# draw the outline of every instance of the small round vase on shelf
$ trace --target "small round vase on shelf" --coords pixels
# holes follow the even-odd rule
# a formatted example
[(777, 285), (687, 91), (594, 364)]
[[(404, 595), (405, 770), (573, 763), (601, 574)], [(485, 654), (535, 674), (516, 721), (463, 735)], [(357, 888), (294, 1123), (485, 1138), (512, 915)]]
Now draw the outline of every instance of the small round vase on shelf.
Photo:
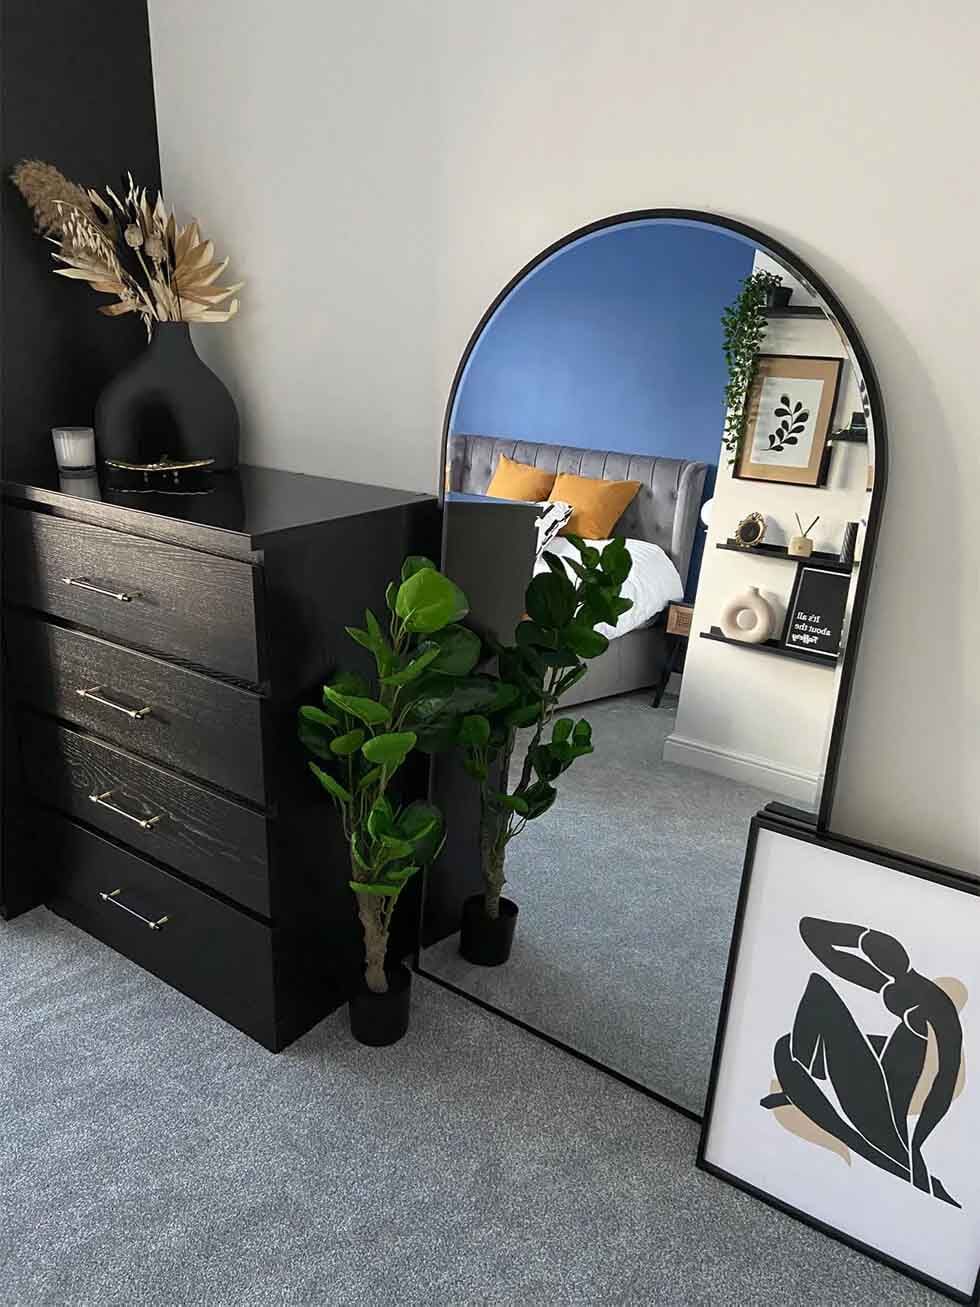
[(501, 897), (499, 915), (495, 920), (486, 916), (484, 895), (479, 894), (468, 898), (463, 903), (459, 948), (460, 953), (468, 962), (483, 966), (498, 966), (507, 962), (511, 952), (519, 909), (515, 902)]
[(773, 626), (773, 613), (768, 603), (761, 595), (757, 587), (750, 587), (747, 591), (736, 596), (727, 603), (720, 614), (719, 622), (723, 634), (729, 639), (749, 643), (761, 643), (769, 639)]
[(239, 422), (236, 406), (226, 387), (197, 354), (187, 322), (156, 322), (148, 349), (104, 388), (96, 406), (95, 427), (100, 459), (138, 464), (213, 459), (215, 471), (233, 469), (238, 462)]

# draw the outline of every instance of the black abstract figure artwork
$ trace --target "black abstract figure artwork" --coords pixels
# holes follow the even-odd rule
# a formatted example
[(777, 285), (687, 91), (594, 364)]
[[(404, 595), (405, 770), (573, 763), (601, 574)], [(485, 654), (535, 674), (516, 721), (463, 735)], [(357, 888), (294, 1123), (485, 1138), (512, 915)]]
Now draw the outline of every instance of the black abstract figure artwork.
[(963, 1040), (960, 1012), (968, 997), (964, 985), (954, 978), (930, 979), (912, 969), (907, 952), (895, 937), (862, 926), (806, 917), (798, 925), (803, 941), (823, 966), (841, 980), (879, 994), (886, 1014), (897, 1020), (890, 1033), (863, 1033), (834, 985), (821, 974), (812, 973), (797, 1009), (792, 1031), (778, 1039), (774, 1048), (774, 1091), (760, 1101), (783, 1126), (809, 1142), (831, 1149), (849, 1163), (851, 1152), (940, 1201), (961, 1206), (928, 1166), (922, 1152), (931, 1134), (941, 1124), (964, 1083)]
[(774, 415), (781, 420), (775, 432), (768, 434), (768, 452), (773, 453), (783, 452), (787, 446), (798, 444), (798, 435), (805, 430), (810, 414), (805, 410), (802, 402), (798, 401), (794, 404), (789, 395), (783, 394), (780, 398), (780, 404), (774, 410)]

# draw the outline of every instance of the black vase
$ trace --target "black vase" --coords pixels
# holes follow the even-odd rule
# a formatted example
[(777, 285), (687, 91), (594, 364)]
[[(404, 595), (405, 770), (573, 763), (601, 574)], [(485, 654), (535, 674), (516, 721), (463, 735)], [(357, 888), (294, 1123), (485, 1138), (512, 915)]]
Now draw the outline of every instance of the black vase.
[(389, 988), (385, 994), (374, 993), (365, 985), (350, 998), (348, 1006), (351, 1032), (360, 1043), (374, 1047), (384, 1047), (395, 1043), (405, 1035), (409, 1024), (412, 974), (404, 965), (400, 964), (386, 971)]
[(238, 460), (239, 426), (237, 409), (226, 387), (198, 356), (186, 322), (154, 323), (153, 336), (146, 351), (108, 384), (99, 397), (95, 414), (95, 431), (100, 459), (141, 464), (213, 459), (215, 471), (235, 468)]
[(793, 291), (791, 287), (776, 286), (768, 288), (766, 295), (766, 303), (768, 307), (775, 307), (780, 308), (789, 306)]
[(515, 903), (506, 898), (501, 898), (499, 918), (491, 919), (485, 913), (484, 896), (480, 894), (467, 898), (463, 903), (459, 946), (459, 952), (468, 962), (484, 966), (496, 966), (504, 964), (510, 957), (519, 909)]

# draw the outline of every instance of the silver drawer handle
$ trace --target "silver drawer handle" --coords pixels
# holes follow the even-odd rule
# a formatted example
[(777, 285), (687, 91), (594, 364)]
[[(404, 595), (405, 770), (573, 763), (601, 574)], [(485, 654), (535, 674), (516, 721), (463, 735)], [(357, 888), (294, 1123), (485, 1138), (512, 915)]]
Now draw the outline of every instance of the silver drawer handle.
[(143, 916), (125, 904), (119, 897), (122, 891), (118, 888), (109, 892), (99, 891), (100, 899), (119, 908), (135, 918), (151, 930), (160, 931), (170, 920), (169, 916), (164, 916), (154, 921)]
[(102, 693), (102, 686), (96, 686), (75, 690), (80, 697), (88, 699), (122, 713), (134, 720), (140, 720), (152, 714), (152, 705), (146, 705), (137, 709), (130, 708), (113, 700)]
[(146, 831), (151, 831), (161, 821), (161, 815), (156, 815), (149, 818), (142, 818), (128, 812), (116, 804), (110, 801), (115, 792), (111, 789), (99, 794), (90, 794), (88, 799), (96, 805), (101, 806), (134, 823)]
[(62, 578), (64, 584), (82, 589), (112, 598), (120, 602), (127, 603), (140, 596), (140, 592), (127, 592), (123, 591), (117, 592), (97, 586), (87, 578), (81, 577), (77, 578), (69, 577)]

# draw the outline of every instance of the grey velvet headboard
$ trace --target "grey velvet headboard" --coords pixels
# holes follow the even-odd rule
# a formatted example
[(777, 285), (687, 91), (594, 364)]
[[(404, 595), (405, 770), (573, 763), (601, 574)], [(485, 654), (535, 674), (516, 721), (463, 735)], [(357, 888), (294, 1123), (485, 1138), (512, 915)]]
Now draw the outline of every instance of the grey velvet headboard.
[(615, 529), (617, 534), (630, 538), (647, 540), (660, 546), (674, 562), (682, 579), (686, 582), (707, 467), (703, 462), (536, 443), (495, 436), (457, 434), (450, 439), (446, 490), (480, 495), (486, 492), (501, 453), (514, 460), (557, 472), (568, 472), (605, 480), (639, 480), (642, 486)]

